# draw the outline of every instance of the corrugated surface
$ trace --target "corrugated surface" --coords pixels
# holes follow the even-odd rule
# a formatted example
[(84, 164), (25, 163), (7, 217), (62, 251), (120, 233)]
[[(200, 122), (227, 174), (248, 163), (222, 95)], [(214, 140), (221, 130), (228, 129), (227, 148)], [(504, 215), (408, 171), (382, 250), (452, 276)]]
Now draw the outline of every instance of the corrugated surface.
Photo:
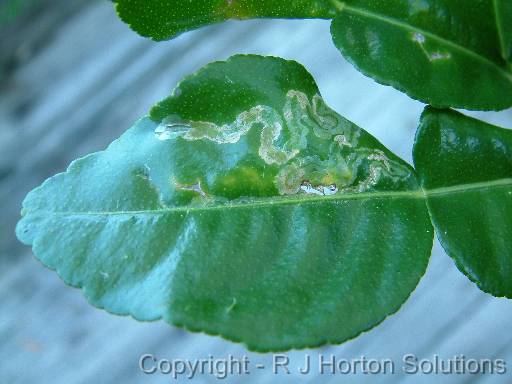
[[(230, 22), (186, 34), (171, 42), (156, 44), (138, 37), (117, 19), (109, 2), (76, 2), (76, 8), (62, 5), (68, 1), (46, 1), (46, 6), (33, 14), (23, 28), (16, 26), (2, 32), (2, 74), (0, 88), (0, 199), (2, 216), (0, 225), (0, 383), (171, 383), (169, 376), (141, 374), (137, 361), (144, 352), (168, 359), (179, 358), (238, 357), (248, 356), (252, 367), (250, 376), (232, 376), (226, 382), (328, 382), (366, 383), (370, 376), (298, 374), (274, 376), (270, 368), (272, 356), (249, 353), (241, 346), (202, 334), (191, 334), (162, 323), (138, 323), (132, 319), (113, 316), (89, 306), (78, 290), (66, 287), (53, 272), (48, 271), (33, 258), (29, 249), (17, 243), (13, 232), (22, 198), (31, 189), (56, 172), (63, 171), (71, 160), (90, 152), (102, 149), (126, 129), (154, 103), (167, 95), (181, 78), (211, 61), (225, 59), (234, 53), (255, 53), (279, 56), (300, 61), (313, 73), (328, 104), (376, 136), (393, 151), (410, 162), (413, 138), (422, 105), (388, 87), (380, 86), (360, 74), (343, 59), (331, 43), (328, 21), (266, 21)], [(350, 359), (364, 355), (370, 358), (389, 358), (395, 360), (399, 371), (403, 354), (412, 353), (421, 358), (431, 358), (435, 353), (447, 359), (459, 353), (472, 358), (502, 358), (508, 360), (506, 375), (414, 376), (399, 374), (372, 377), (381, 383), (467, 383), (509, 383), (512, 375), (512, 302), (485, 295), (459, 273), (444, 252), (436, 244), (427, 274), (402, 310), (375, 329), (341, 346), (289, 353), (291, 370), (297, 368), (307, 352), (315, 362), (319, 353)], [(473, 114), (493, 123), (512, 126), (511, 110), (499, 113)], [(194, 379), (197, 383), (218, 381), (204, 374)], [(264, 363), (268, 369), (255, 369), (257, 363)]]

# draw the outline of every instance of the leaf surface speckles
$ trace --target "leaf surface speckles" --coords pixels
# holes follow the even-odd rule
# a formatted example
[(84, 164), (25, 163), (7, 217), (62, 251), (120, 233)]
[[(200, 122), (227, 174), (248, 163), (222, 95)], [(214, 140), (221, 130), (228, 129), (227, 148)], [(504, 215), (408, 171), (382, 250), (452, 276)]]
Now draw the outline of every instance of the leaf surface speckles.
[(148, 117), (144, 117), (105, 150), (74, 161), (66, 172), (52, 177), (26, 197), (17, 233), (22, 242), (32, 245), (35, 254), (44, 264), (58, 272), (67, 283), (82, 288), (92, 304), (118, 314), (129, 314), (140, 320), (164, 319), (170, 323), (245, 343), (249, 348), (257, 351), (280, 350), (343, 342), (372, 327), (399, 309), (418, 283), (426, 268), (432, 244), (433, 231), (423, 195), (413, 169), (381, 145), (376, 139), (326, 106), (309, 72), (295, 62), (270, 57), (235, 56), (225, 62), (217, 62), (184, 79), (171, 96), (154, 107)]
[(117, 0), (117, 11), (120, 18), (139, 34), (157, 40), (166, 40), (187, 31), (206, 25), (233, 19), (272, 18), (332, 18), (335, 9), (330, 0), (283, 0), (279, 1), (271, 0), (205, 0), (201, 1), (181, 0)]

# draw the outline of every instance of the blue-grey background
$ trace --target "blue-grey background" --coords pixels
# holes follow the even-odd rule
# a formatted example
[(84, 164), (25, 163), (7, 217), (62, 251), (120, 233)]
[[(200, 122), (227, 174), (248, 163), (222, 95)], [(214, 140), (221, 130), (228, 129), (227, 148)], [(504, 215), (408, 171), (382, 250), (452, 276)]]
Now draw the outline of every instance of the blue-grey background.
[[(279, 56), (301, 62), (313, 74), (328, 105), (369, 131), (391, 149), (410, 162), (414, 134), (423, 105), (389, 87), (381, 86), (359, 73), (345, 61), (331, 43), (328, 21), (288, 21), (264, 20), (225, 23), (185, 34), (170, 42), (155, 43), (139, 37), (118, 20), (110, 1), (74, 0), (50, 0), (32, 1), (0, 0), (0, 7), (13, 4), (20, 9), (16, 17), (0, 14), (0, 157), (0, 384), (29, 383), (75, 384), (82, 383), (171, 383), (171, 377), (160, 375), (145, 376), (138, 370), (138, 358), (146, 352), (160, 357), (189, 359), (248, 355), (252, 367), (250, 375), (229, 377), (225, 382), (334, 383), (510, 383), (512, 378), (512, 301), (483, 294), (459, 272), (436, 242), (427, 274), (402, 309), (378, 327), (343, 345), (288, 353), (293, 371), (308, 352), (315, 360), (319, 353), (350, 359), (362, 356), (394, 359), (400, 369), (403, 354), (412, 353), (421, 358), (431, 358), (435, 354), (447, 359), (459, 353), (471, 358), (501, 358), (507, 360), (507, 375), (395, 376), (288, 375), (274, 376), (270, 370), (271, 355), (249, 353), (240, 345), (202, 334), (192, 334), (162, 323), (139, 323), (130, 318), (116, 317), (89, 305), (79, 290), (70, 288), (32, 257), (31, 250), (16, 242), (14, 230), (23, 196), (49, 176), (64, 170), (71, 160), (104, 148), (156, 102), (167, 95), (180, 79), (211, 61), (225, 59), (234, 53), (254, 53)], [(470, 113), (492, 123), (512, 127), (512, 110), (496, 113)], [(220, 382), (212, 376), (202, 375), (193, 380), (199, 383)], [(264, 370), (254, 369), (257, 362), (269, 367)]]

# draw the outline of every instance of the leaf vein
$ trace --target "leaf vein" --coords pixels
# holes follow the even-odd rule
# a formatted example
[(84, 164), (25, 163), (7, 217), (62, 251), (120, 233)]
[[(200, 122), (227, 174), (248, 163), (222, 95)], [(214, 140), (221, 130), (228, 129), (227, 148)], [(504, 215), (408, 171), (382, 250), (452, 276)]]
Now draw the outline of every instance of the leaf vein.
[(49, 211), (43, 212), (58, 216), (117, 216), (128, 215), (132, 216), (139, 215), (161, 215), (173, 213), (187, 213), (195, 211), (207, 211), (223, 209), (248, 208), (252, 208), (260, 206), (272, 206), (315, 203), (328, 201), (335, 202), (340, 202), (352, 200), (387, 199), (399, 198), (406, 199), (423, 199), (427, 196), (435, 196), (456, 194), (474, 190), (478, 190), (505, 187), (512, 187), (512, 178), (507, 178), (490, 181), (444, 187), (428, 190), (393, 191), (377, 192), (341, 194), (337, 195), (317, 197), (312, 197), (306, 196), (299, 198), (282, 198), (273, 201), (268, 199), (249, 202), (241, 202), (195, 207), (186, 206), (168, 207), (160, 209), (152, 210), (114, 211), (85, 211), (81, 212), (63, 211)]

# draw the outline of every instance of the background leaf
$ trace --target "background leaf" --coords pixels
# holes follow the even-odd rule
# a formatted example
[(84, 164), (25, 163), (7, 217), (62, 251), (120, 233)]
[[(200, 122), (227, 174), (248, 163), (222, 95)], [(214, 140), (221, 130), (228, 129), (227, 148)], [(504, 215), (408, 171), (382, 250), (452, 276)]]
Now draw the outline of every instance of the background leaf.
[(190, 0), (116, 0), (118, 16), (140, 35), (157, 40), (166, 40), (172, 38), (181, 33), (207, 25), (231, 19), (272, 18), (331, 18), (334, 12), (334, 8), (330, 0), (285, 0), (281, 1), (269, 0), (204, 0), (200, 1)]
[(459, 269), (483, 290), (496, 296), (504, 296), (512, 298), (512, 132), (465, 116), (455, 111), (427, 108), (422, 116), (414, 148), (414, 162), (421, 179), (422, 185), (427, 191), (429, 208), (438, 237), (447, 253), (454, 259)]
[(433, 232), (425, 203), (413, 169), (382, 146), (375, 138), (326, 107), (311, 76), (298, 63), (270, 57), (236, 56), (225, 62), (213, 63), (183, 81), (170, 97), (152, 109), (151, 118), (143, 118), (104, 151), (73, 162), (65, 173), (54, 176), (27, 196), (17, 234), (24, 243), (32, 245), (35, 255), (71, 285), (81, 287), (92, 304), (118, 314), (129, 314), (142, 321), (163, 318), (170, 323), (243, 342), (256, 351), (279, 350), (343, 342), (378, 324), (402, 305), (425, 272), (431, 248)]
[[(504, 109), (512, 105), (512, 73), (501, 55), (500, 44), (493, 0), (427, 0), (398, 0), (394, 1), (351, 0), (338, 3), (339, 13), (332, 23), (331, 30), (334, 42), (344, 56), (362, 72), (380, 83), (392, 86), (406, 93), (413, 98), (438, 107), (452, 107), (479, 110), (495, 110)], [(505, 42), (509, 42), (509, 33), (504, 33)], [(503, 25), (507, 28), (510, 22), (506, 20)]]

